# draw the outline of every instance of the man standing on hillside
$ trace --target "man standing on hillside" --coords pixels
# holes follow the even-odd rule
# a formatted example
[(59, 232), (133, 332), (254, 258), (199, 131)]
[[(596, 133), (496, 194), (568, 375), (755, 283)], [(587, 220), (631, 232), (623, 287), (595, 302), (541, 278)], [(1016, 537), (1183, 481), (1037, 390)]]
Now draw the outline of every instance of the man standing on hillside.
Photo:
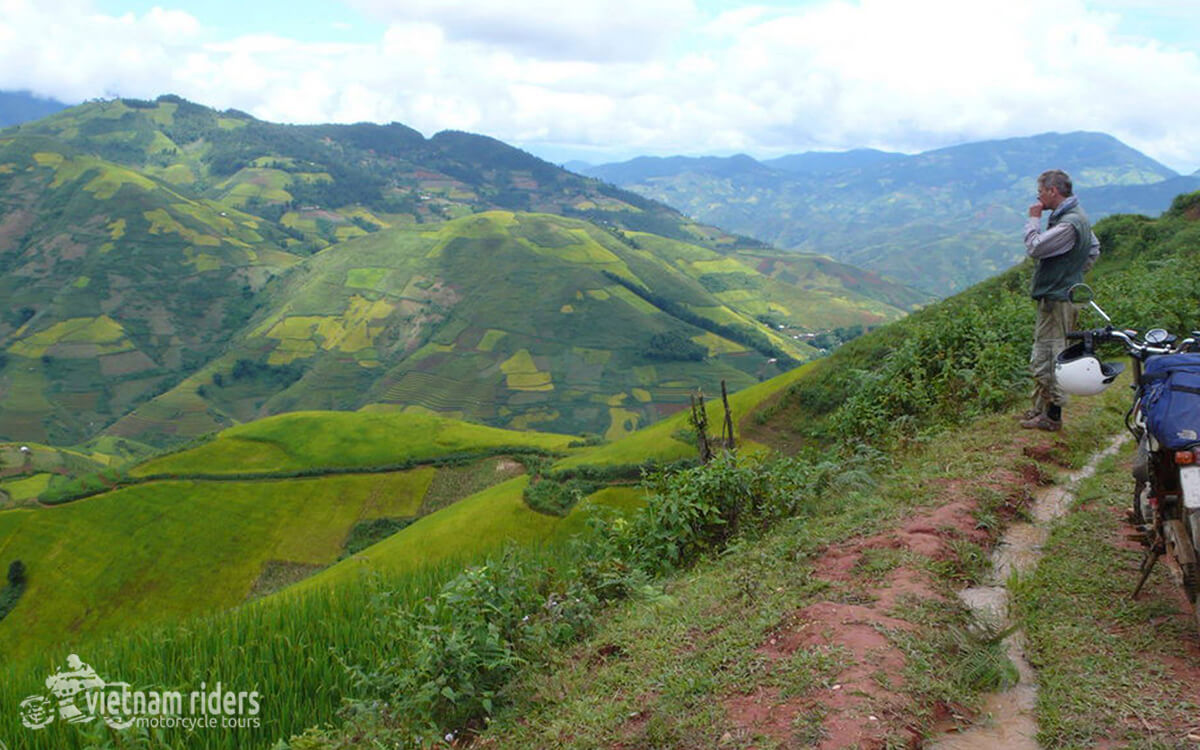
[[(1048, 170), (1039, 176), (1037, 182), (1038, 200), (1028, 208), (1029, 217), (1024, 230), (1024, 241), (1028, 255), (1036, 261), (1031, 294), (1037, 305), (1037, 312), (1031, 358), (1031, 373), (1034, 379), (1033, 405), (1023, 416), (1021, 426), (1026, 429), (1059, 430), (1062, 424), (1061, 410), (1066, 398), (1055, 382), (1054, 370), (1055, 358), (1066, 346), (1066, 333), (1075, 327), (1076, 310), (1068, 297), (1069, 287), (1082, 281), (1084, 273), (1091, 268), (1100, 252), (1099, 242), (1092, 231), (1090, 221), (1074, 195), (1071, 178), (1062, 170)], [(1040, 229), (1042, 212), (1051, 210), (1045, 232)]]

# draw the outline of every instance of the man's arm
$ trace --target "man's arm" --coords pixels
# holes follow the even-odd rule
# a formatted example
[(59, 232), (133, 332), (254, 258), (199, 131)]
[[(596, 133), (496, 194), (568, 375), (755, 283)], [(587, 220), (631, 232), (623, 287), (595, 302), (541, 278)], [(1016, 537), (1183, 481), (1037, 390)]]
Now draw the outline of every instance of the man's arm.
[(1091, 242), (1089, 247), (1088, 256), (1085, 262), (1083, 270), (1086, 274), (1093, 267), (1100, 254), (1100, 243), (1094, 232), (1091, 235)]
[[(1075, 244), (1076, 233), (1074, 227), (1069, 222), (1063, 222), (1044, 232), (1040, 230), (1040, 221), (1038, 217), (1030, 216), (1025, 226), (1024, 242), (1029, 256), (1036, 259), (1050, 258), (1068, 252)], [(1097, 255), (1099, 251), (1098, 241), (1093, 244)]]

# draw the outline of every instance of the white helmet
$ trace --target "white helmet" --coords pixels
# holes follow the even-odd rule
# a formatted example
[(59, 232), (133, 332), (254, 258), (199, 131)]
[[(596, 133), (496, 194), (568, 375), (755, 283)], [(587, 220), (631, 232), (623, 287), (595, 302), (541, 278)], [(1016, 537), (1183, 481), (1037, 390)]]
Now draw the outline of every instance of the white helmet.
[(1066, 393), (1074, 395), (1095, 395), (1105, 390), (1124, 369), (1124, 364), (1117, 362), (1102, 363), (1095, 355), (1086, 341), (1081, 341), (1063, 350), (1057, 357), (1055, 367), (1055, 376), (1058, 386)]

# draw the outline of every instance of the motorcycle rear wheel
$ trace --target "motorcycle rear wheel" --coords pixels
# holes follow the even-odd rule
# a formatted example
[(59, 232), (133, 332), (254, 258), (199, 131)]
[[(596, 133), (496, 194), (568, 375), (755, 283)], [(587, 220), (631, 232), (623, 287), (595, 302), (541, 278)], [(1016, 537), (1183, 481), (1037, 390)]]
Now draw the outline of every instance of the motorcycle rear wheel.
[(1133, 525), (1140, 526), (1144, 525), (1148, 522), (1142, 511), (1142, 499), (1147, 487), (1146, 481), (1136, 480), (1132, 500), (1132, 513), (1131, 517)]
[(1182, 576), (1181, 582), (1189, 602), (1195, 604), (1197, 600), (1197, 592), (1200, 587), (1200, 568), (1190, 532), (1182, 520), (1176, 518), (1167, 520), (1164, 524), (1168, 551), (1177, 563)]

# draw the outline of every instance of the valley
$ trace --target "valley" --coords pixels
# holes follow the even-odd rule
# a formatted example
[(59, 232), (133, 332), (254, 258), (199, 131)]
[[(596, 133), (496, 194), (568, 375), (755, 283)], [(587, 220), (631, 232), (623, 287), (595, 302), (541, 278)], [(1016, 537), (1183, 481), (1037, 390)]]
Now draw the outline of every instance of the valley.
[(840, 152), (811, 152), (758, 161), (744, 155), (725, 158), (643, 157), (626, 162), (600, 165), (574, 164), (575, 169), (675, 207), (691, 216), (758, 238), (777, 247), (819, 253), (880, 274), (941, 298), (1003, 271), (1025, 259), (1017, 236), (1035, 179), (1044, 168), (1062, 168), (1075, 177), (1075, 190), (1093, 221), (1115, 213), (1139, 213), (1155, 217), (1168, 208), (1175, 195), (1200, 189), (1200, 175), (1182, 175), (1103, 133), (1072, 132), (971, 143), (912, 154), (863, 149)]
[[(916, 746), (980, 720), (984, 696), (1009, 684), (1012, 670), (999, 639), (980, 631), (956, 591), (990, 580), (989, 550), (1028, 510), (1034, 487), (1064, 481), (1120, 429), (1123, 393), (1072, 402), (1061, 434), (1017, 433), (1012, 418), (1027, 390), (1030, 267), (1002, 261), (1013, 239), (990, 203), (969, 201), (937, 180), (964, 172), (947, 154), (921, 155), (924, 172), (902, 179), (897, 155), (867, 151), (781, 162), (704, 161), (740, 199), (743, 173), (773, 180), (786, 169), (827, 187), (856, 169), (865, 191), (883, 169), (918, 195), (903, 212), (898, 192), (865, 200), (861, 222), (905, 235), (904, 212), (929, 213), (931, 202), (974, 204), (977, 239), (1007, 237), (960, 269), (924, 234), (890, 266), (865, 271), (820, 253), (780, 249), (625, 189), (562, 169), (488, 137), (447, 130), (428, 139), (403, 125), (279, 125), (169, 97), (94, 101), (0, 131), (0, 561), (10, 572), (0, 596), (0, 705), (23, 708), (71, 653), (115, 683), (183, 692), (205, 683), (262, 696), (257, 720), (224, 732), (57, 722), (32, 730), (23, 711), (0, 712), (0, 735), (36, 749), (118, 746), (327, 750), (362, 744), (473, 747)], [(1046, 566), (1010, 583), (1032, 662), (1048, 685), (1034, 711), (1046, 746), (1185, 744), (1195, 697), (1180, 694), (1200, 655), (1164, 574), (1139, 602), (1103, 607), (1138, 569), (1119, 538), (1128, 455), (1105, 459), (1049, 538)], [(1167, 197), (1158, 217), (1117, 213), (1095, 225), (1105, 251), (1089, 280), (1116, 320), (1195, 328), (1199, 192)], [(1146, 206), (1185, 182), (1104, 139), (1082, 139), (1112, 158), (1086, 175), (1096, 204)], [(1015, 199), (1027, 177), (1004, 168), (980, 177), (993, 201)], [(1070, 138), (1005, 144), (1013, 163), (1068, 147)], [(1055, 653), (1110, 653), (1116, 631), (1124, 661), (1102, 668)], [(646, 183), (695, 171), (675, 159), (644, 174)], [(1116, 710), (1131, 685), (1152, 704), (1137, 714)], [(928, 285), (892, 281), (903, 263)], [(699, 443), (718, 446), (714, 461), (700, 462)], [(996, 147), (967, 149), (981, 165)], [(1160, 628), (1179, 649), (1155, 645)]]

